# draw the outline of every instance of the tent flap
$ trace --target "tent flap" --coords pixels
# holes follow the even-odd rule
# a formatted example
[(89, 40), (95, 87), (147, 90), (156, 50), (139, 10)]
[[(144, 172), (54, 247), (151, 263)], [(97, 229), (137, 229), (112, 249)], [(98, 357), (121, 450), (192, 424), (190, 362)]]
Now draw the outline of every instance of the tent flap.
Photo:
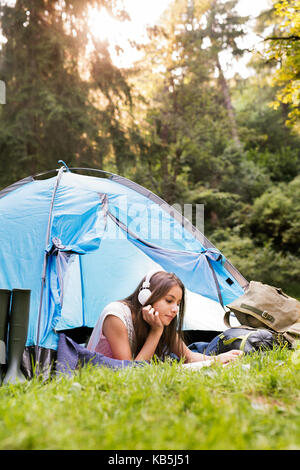
[[(55, 329), (57, 324), (61, 317), (64, 294), (64, 280), (72, 254), (85, 255), (91, 253), (99, 248), (103, 234), (106, 228), (106, 219), (107, 205), (105, 195), (101, 195), (88, 191), (76, 191), (76, 194), (70, 191), (63, 192), (66, 201), (62, 201), (62, 195), (60, 194), (59, 201), (54, 204), (50, 239), (52, 243), (47, 247), (47, 272), (45, 285), (44, 318), (43, 333), (40, 339), (40, 345), (44, 344), (48, 337)], [(74, 313), (75, 318), (80, 312), (77, 309)]]

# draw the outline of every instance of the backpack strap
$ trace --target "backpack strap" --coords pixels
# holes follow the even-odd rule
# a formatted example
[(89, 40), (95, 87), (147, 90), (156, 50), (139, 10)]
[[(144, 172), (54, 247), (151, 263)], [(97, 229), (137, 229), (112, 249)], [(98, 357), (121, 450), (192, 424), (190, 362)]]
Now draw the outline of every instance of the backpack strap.
[(230, 322), (229, 320), (230, 312), (231, 314), (230, 310), (228, 311), (226, 311), (223, 319), (225, 325), (229, 328), (231, 328)]
[(253, 333), (251, 330), (249, 333), (242, 338), (242, 341), (240, 345), (240, 350), (243, 351), (244, 351), (245, 345), (246, 342), (249, 336), (253, 334)]
[(262, 321), (266, 320), (272, 323), (274, 322), (275, 318), (266, 311), (261, 310), (255, 307), (242, 303), (241, 306), (241, 308), (243, 308), (252, 312), (258, 315), (263, 319)]
[(219, 335), (219, 337), (222, 341), (224, 345), (228, 345), (239, 339), (241, 340), (241, 343), (239, 349), (242, 351), (244, 351), (245, 345), (247, 340), (249, 336), (253, 334), (253, 331), (250, 331), (248, 334), (244, 335), (242, 335), (230, 338), (226, 340), (223, 338), (225, 337), (224, 334)]
[[(242, 324), (238, 326), (234, 327), (230, 325), (230, 323), (229, 319), (231, 311), (229, 310), (228, 312), (227, 310), (223, 318), (224, 324), (229, 328), (245, 328), (253, 330), (258, 328), (251, 327), (248, 325), (242, 325)], [(260, 327), (263, 328), (263, 327), (264, 326)]]

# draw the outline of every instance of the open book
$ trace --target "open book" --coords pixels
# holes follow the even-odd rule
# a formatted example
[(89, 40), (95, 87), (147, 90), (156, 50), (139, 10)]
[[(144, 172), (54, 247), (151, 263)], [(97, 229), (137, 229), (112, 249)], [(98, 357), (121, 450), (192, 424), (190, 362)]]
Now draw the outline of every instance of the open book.
[(181, 365), (185, 368), (194, 370), (198, 370), (204, 367), (208, 367), (215, 361), (211, 360), (206, 360), (204, 361), (194, 362), (188, 363)]

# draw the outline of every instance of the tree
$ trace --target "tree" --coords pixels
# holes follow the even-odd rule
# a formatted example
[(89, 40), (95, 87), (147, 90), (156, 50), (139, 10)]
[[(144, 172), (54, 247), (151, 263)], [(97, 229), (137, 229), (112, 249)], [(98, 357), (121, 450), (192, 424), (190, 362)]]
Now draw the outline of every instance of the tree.
[[(1, 22), (3, 33), (7, 40), (1, 52), (1, 74), (6, 84), (7, 94), (7, 103), (2, 108), (0, 124), (0, 162), (2, 170), (0, 178), (0, 184), (5, 185), (26, 175), (56, 167), (59, 159), (67, 161), (69, 165), (102, 167), (104, 155), (111, 154), (118, 160), (118, 147), (127, 144), (128, 137), (124, 135), (117, 115), (122, 101), (128, 102), (130, 92), (125, 79), (112, 63), (107, 52), (107, 43), (95, 44), (93, 56), (85, 70), (89, 71), (88, 79), (83, 78), (82, 69), (86, 62), (85, 52), (88, 38), (86, 8), (89, 4), (102, 5), (112, 9), (116, 2), (104, 0), (86, 2), (66, 0), (17, 0), (14, 7), (5, 5), (1, 7)], [(104, 106), (98, 103), (104, 102), (103, 95), (107, 98)]]
[(221, 65), (220, 56), (222, 52), (230, 53), (235, 57), (241, 57), (244, 52), (238, 45), (238, 40), (245, 36), (244, 24), (248, 21), (248, 17), (239, 16), (235, 10), (237, 0), (226, 1), (218, 0), (212, 0), (209, 8), (205, 16), (207, 24), (204, 33), (211, 43), (210, 47), (218, 73), (220, 86), (222, 93), (230, 124), (232, 137), (235, 143), (240, 147), (241, 144), (233, 106), (230, 93), (230, 90)]
[(300, 139), (290, 126), (286, 126), (285, 122), (286, 118), (286, 111), (283, 105), (275, 109), (269, 105), (275, 99), (276, 89), (271, 84), (273, 70), (260, 69), (260, 67), (256, 70), (256, 74), (245, 79), (239, 79), (233, 89), (232, 94), (233, 100), (235, 107), (240, 136), (245, 150), (245, 158), (252, 161), (267, 174), (272, 182), (289, 181), (296, 177), (299, 173), (300, 169)]
[(146, 49), (147, 56), (142, 65), (143, 83), (147, 81), (152, 87), (147, 96), (148, 104), (142, 126), (146, 131), (147, 153), (143, 147), (142, 161), (147, 161), (149, 180), (155, 175), (156, 189), (168, 202), (173, 202), (184, 195), (189, 183), (193, 184), (201, 179), (215, 186), (219, 185), (218, 155), (222, 154), (232, 138), (232, 126), (228, 116), (228, 112), (216, 81), (216, 56), (214, 48), (206, 47), (205, 40), (208, 34), (206, 16), (212, 2), (181, 0), (172, 3), (164, 18), (164, 22), (151, 43)]
[(274, 7), (277, 15), (281, 21), (280, 28), (281, 34), (272, 34), (265, 39), (270, 43), (267, 57), (277, 61), (278, 67), (273, 80), (274, 86), (278, 87), (276, 98), (273, 102), (273, 106), (276, 110), (281, 103), (288, 105), (289, 109), (286, 123), (293, 127), (300, 134), (300, 45), (300, 17), (299, 12), (300, 4), (299, 0), (283, 0), (276, 3)]
[(293, 254), (300, 255), (300, 191), (300, 178), (299, 176), (287, 184), (281, 183), (268, 189), (263, 195), (256, 199), (248, 217), (247, 216), (246, 224), (258, 242), (262, 244), (269, 240), (272, 244), (273, 248), (282, 251), (288, 251)]

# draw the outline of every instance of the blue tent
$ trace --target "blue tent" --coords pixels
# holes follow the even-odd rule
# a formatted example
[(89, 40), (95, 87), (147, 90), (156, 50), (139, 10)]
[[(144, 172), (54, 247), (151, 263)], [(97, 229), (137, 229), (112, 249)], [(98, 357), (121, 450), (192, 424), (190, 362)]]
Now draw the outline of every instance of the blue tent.
[(129, 295), (149, 269), (158, 268), (176, 273), (187, 287), (187, 309), (184, 328), (222, 331), (225, 327), (223, 323), (224, 306), (243, 294), (247, 281), (217, 249), (188, 221), (178, 212), (150, 191), (125, 178), (98, 170), (72, 169), (63, 166), (54, 172), (54, 176), (46, 178), (49, 174), (26, 178), (0, 191), (0, 288), (10, 288), (31, 289), (31, 302), (27, 345), (53, 350), (57, 349), (59, 331), (83, 327), (93, 328), (103, 307), (109, 302)]

